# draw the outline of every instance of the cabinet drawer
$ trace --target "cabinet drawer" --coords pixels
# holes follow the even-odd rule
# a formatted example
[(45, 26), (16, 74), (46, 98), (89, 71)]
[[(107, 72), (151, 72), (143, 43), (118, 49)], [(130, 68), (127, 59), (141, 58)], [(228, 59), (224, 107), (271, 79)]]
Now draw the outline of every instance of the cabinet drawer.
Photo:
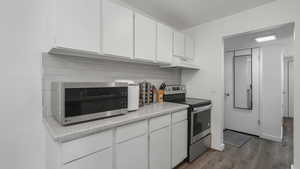
[(106, 169), (110, 169), (114, 168), (112, 166), (113, 163), (112, 160), (112, 148), (109, 148), (107, 149), (88, 156), (81, 159), (76, 160), (66, 164), (67, 165), (63, 165), (62, 169), (97, 169), (101, 168)]
[(171, 117), (171, 115), (164, 115), (166, 116), (162, 116), (154, 118), (150, 120), (150, 132), (154, 131), (155, 130), (163, 128), (170, 125)]
[(113, 138), (112, 130), (108, 130), (97, 134), (92, 135), (82, 138), (68, 142), (62, 144), (62, 153), (63, 163), (67, 163), (74, 160), (90, 154), (98, 151), (112, 146)]
[(116, 142), (119, 143), (130, 139), (135, 137), (143, 135), (147, 133), (148, 125), (146, 120), (144, 121), (138, 122), (123, 126), (117, 128), (116, 133)]
[(182, 110), (184, 111), (180, 111), (172, 114), (172, 122), (173, 124), (187, 119), (187, 110)]

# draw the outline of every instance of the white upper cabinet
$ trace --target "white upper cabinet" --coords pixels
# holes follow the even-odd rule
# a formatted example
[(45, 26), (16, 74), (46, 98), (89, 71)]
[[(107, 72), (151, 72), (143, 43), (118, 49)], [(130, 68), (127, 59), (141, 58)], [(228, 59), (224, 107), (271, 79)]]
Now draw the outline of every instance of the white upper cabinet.
[(135, 13), (135, 57), (133, 58), (148, 61), (155, 61), (156, 47), (156, 22), (153, 20), (137, 13)]
[(185, 58), (188, 59), (193, 60), (195, 55), (195, 43), (193, 39), (188, 36), (185, 36)]
[(152, 19), (135, 12), (129, 7), (124, 6), (124, 4), (109, 0), (56, 0), (56, 5), (55, 12), (56, 16), (55, 33), (55, 43), (48, 53), (57, 54), (70, 55), (120, 61), (124, 62), (149, 63), (151, 64), (155, 62), (159, 63), (163, 67), (178, 67), (178, 63), (180, 63), (179, 67), (184, 68), (191, 68), (185, 63), (182, 67), (182, 62), (192, 62), (195, 54), (195, 44), (193, 40), (181, 32), (175, 31), (171, 28)]
[(56, 32), (55, 45), (56, 47), (73, 49), (94, 52), (100, 53), (100, 13), (99, 15), (100, 9), (100, 0), (75, 0), (77, 1), (69, 0), (56, 0)]
[(158, 23), (157, 26), (157, 53), (156, 58), (157, 62), (163, 63), (167, 63), (168, 64), (172, 62), (172, 47), (173, 37), (173, 33), (171, 28), (162, 24)]
[(173, 54), (174, 56), (183, 57), (185, 56), (185, 37), (183, 33), (178, 32), (174, 32), (173, 35)]
[(102, 7), (102, 49), (104, 54), (106, 54), (131, 58), (133, 57), (133, 27), (134, 23), (133, 16), (133, 11), (132, 11), (109, 0), (103, 0)]

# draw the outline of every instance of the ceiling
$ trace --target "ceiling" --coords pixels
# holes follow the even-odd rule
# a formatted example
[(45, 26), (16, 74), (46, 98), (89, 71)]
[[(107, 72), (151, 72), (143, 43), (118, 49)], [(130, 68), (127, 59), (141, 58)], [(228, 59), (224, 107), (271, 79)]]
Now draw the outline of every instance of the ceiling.
[[(277, 43), (281, 43), (293, 41), (294, 37), (294, 30), (295, 24), (293, 23), (288, 23), (290, 24), (279, 25), (271, 28), (249, 32), (231, 36), (224, 39), (224, 43), (225, 49), (226, 50), (240, 49), (249, 47), (256, 47), (264, 45), (272, 44)], [(256, 42), (255, 39), (258, 37), (268, 36), (270, 35), (275, 35), (277, 39), (274, 41), (265, 42), (261, 43)]]
[(122, 0), (130, 5), (135, 8), (141, 10), (157, 19), (166, 23), (180, 30), (192, 27), (198, 25), (202, 23), (221, 18), (225, 16), (229, 16), (242, 11), (249, 9), (271, 2), (276, 0)]

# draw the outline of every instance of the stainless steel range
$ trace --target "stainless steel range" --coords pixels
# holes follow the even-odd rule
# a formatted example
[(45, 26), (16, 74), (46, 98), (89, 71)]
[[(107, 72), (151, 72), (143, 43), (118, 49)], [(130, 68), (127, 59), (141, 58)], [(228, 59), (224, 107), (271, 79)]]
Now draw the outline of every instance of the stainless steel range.
[(186, 90), (185, 86), (181, 85), (166, 85), (164, 91), (165, 89), (164, 101), (185, 104), (189, 105), (188, 112), (188, 150), (188, 161), (192, 161), (201, 155), (209, 149), (211, 144), (211, 134), (210, 130), (211, 118), (211, 111), (212, 105), (210, 100), (201, 99), (195, 98), (186, 98)]

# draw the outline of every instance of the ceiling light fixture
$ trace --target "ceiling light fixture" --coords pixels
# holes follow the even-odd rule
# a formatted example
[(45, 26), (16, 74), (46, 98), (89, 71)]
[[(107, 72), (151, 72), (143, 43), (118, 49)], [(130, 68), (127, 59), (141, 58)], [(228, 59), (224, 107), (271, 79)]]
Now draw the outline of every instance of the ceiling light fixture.
[(255, 39), (257, 43), (258, 42), (260, 43), (263, 42), (272, 41), (277, 39), (278, 38), (274, 35), (270, 35), (270, 36), (259, 37)]

